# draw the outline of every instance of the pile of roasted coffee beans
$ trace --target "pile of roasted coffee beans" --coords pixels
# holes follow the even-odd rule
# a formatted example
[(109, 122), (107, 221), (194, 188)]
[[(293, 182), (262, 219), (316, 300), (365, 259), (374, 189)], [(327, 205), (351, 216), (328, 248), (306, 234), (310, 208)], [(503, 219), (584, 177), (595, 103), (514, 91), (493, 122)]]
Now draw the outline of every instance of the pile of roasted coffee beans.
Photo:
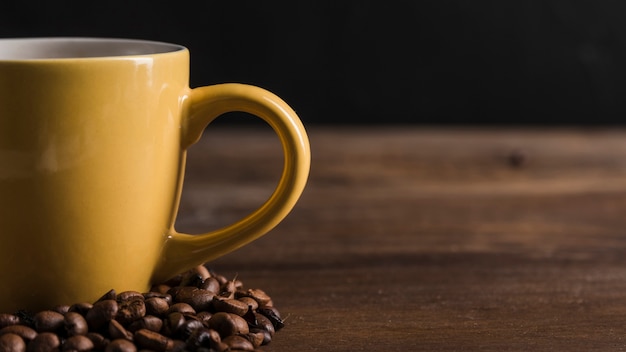
[(94, 303), (78, 303), (33, 313), (22, 311), (11, 314), (0, 314), (0, 351), (95, 351), (118, 352), (146, 351), (167, 352), (187, 351), (194, 352), (240, 351), (259, 351), (260, 346), (270, 343), (274, 335), (284, 324), (270, 297), (261, 289), (245, 289), (241, 281), (236, 279), (231, 280), (209, 271), (205, 266), (199, 266), (162, 284), (153, 286), (148, 293), (129, 291), (117, 293), (112, 289)]

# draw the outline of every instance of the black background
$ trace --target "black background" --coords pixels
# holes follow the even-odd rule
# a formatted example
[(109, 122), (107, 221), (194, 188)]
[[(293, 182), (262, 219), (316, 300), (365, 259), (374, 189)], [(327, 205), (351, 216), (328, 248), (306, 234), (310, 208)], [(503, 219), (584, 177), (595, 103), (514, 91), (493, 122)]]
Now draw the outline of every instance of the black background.
[(293, 106), (306, 124), (387, 124), (394, 123), (483, 125), (488, 124), (620, 124), (626, 120), (626, 1), (560, 0), (514, 0), (472, 1), (467, 0), (389, 1), (146, 1), (23, 1), (5, 0), (0, 3), (0, 37), (53, 36), (93, 36), (137, 38), (173, 42), (187, 46), (191, 52), (191, 86), (227, 82), (242, 82), (258, 85), (276, 93)]

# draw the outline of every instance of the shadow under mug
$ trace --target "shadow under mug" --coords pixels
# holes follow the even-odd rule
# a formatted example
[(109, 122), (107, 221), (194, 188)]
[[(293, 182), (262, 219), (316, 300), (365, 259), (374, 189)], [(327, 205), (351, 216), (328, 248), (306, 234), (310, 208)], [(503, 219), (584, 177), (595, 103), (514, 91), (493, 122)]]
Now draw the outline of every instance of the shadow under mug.
[[(93, 301), (110, 289), (146, 292), (150, 285), (238, 248), (265, 234), (282, 221), (298, 200), (306, 184), (310, 165), (309, 141), (303, 125), (293, 110), (276, 95), (255, 86), (236, 84), (222, 84), (191, 89), (189, 85), (189, 51), (182, 46), (165, 43), (125, 39), (83, 38), (27, 38), (23, 39), (0, 39), (0, 232), (0, 312), (48, 309), (58, 305)], [(187, 148), (198, 140), (206, 126), (218, 116), (229, 111), (243, 111), (260, 117), (271, 126), (280, 139), (285, 158), (281, 179), (270, 198), (257, 209), (236, 223), (204, 234), (191, 235), (176, 232), (174, 227), (181, 191)]]

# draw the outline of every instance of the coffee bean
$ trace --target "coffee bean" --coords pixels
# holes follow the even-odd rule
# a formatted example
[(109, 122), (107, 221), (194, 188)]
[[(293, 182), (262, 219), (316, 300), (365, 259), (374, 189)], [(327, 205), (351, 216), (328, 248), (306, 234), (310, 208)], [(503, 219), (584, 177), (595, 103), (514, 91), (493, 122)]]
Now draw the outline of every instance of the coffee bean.
[(3, 313), (1, 314), (0, 315), (0, 329), (5, 327), (7, 326), (19, 324), (20, 322), (19, 318), (15, 315), (13, 314), (9, 314)]
[(178, 303), (186, 303), (190, 305), (196, 312), (199, 311), (208, 310), (215, 294), (210, 291), (188, 286), (189, 287), (183, 287), (176, 292), (176, 296), (174, 297), (174, 301)]
[(41, 332), (60, 332), (64, 327), (64, 316), (57, 312), (50, 310), (46, 310), (36, 313), (33, 318), (34, 320), (34, 327), (36, 331)]
[(259, 307), (259, 305), (257, 301), (250, 297), (244, 296), (243, 297), (239, 297), (238, 300), (246, 304), (250, 309), (254, 311), (258, 309)]
[(143, 317), (146, 313), (146, 309), (144, 299), (140, 293), (139, 296), (133, 296), (126, 300), (120, 301), (118, 304), (118, 310), (115, 319), (121, 323), (125, 325), (130, 323)]
[(64, 326), (67, 336), (82, 335), (86, 334), (88, 331), (88, 325), (86, 320), (83, 316), (76, 312), (67, 312), (64, 317)]
[(226, 298), (233, 298), (235, 297), (235, 293), (237, 290), (236, 286), (234, 281), (230, 280), (220, 286), (220, 291), (219, 296)]
[(260, 334), (263, 336), (263, 340), (261, 344), (262, 345), (266, 345), (270, 343), (272, 339), (272, 335), (274, 335), (269, 333), (268, 331), (257, 328), (250, 328), (250, 333), (259, 334)]
[(170, 347), (169, 345), (167, 352), (189, 352), (185, 350), (187, 346), (186, 341), (180, 340), (172, 340), (172, 343)]
[(57, 351), (61, 343), (61, 342), (57, 334), (50, 332), (44, 332), (39, 334), (28, 344), (27, 349), (28, 352), (32, 352)]
[(255, 348), (256, 348), (260, 347), (263, 343), (265, 338), (265, 334), (263, 332), (259, 331), (253, 332), (252, 330), (247, 334), (242, 336), (249, 340)]
[(111, 320), (109, 323), (108, 330), (109, 335), (111, 339), (124, 339), (131, 340), (133, 339), (133, 335), (131, 332), (127, 331), (125, 327), (119, 322), (115, 320)]
[(195, 315), (196, 313), (192, 306), (186, 303), (176, 303), (172, 305), (171, 305), (166, 314), (170, 314), (176, 312), (184, 314), (190, 314)]
[(256, 323), (253, 327), (252, 325), (251, 327), (260, 329), (266, 331), (273, 337), (275, 333), (275, 329), (274, 326), (269, 318), (259, 313), (254, 313)]
[(150, 288), (150, 292), (158, 293), (162, 294), (166, 294), (171, 288), (171, 286), (164, 284), (157, 284), (159, 285), (154, 285)]
[(189, 338), (195, 330), (205, 327), (201, 324), (203, 323), (197, 320), (189, 319), (191, 320), (187, 320), (179, 327), (177, 335), (179, 337), (183, 340), (185, 340)]
[(220, 290), (220, 284), (217, 279), (213, 277), (210, 277), (204, 280), (204, 281), (198, 288), (206, 290), (211, 292), (215, 295), (219, 294)]
[(114, 289), (112, 289), (106, 293), (97, 300), (94, 303), (100, 302), (106, 300), (116, 300), (117, 296), (116, 290)]
[(124, 339), (118, 339), (111, 341), (106, 347), (105, 352), (137, 352), (137, 348), (136, 348), (135, 344), (128, 340)]
[(222, 341), (224, 343), (228, 346), (230, 350), (247, 351), (253, 351), (255, 348), (251, 342), (247, 339), (241, 336), (237, 335), (226, 336)]
[(157, 297), (152, 297), (145, 299), (146, 314), (156, 316), (162, 317), (166, 313), (169, 308), (169, 304), (167, 300), (163, 298)]
[[(147, 292), (143, 294), (144, 298), (144, 300), (146, 300), (153, 297), (161, 298), (167, 301), (168, 305), (172, 303), (172, 296), (166, 292), (165, 293), (155, 292)], [(170, 289), (166, 290), (169, 291)]]
[(57, 306), (52, 309), (54, 311), (64, 315), (65, 314), (69, 311), (70, 306), (68, 305), (59, 305), (61, 306)]
[(272, 323), (276, 331), (278, 331), (284, 327), (284, 321), (281, 319), (280, 314), (276, 308), (272, 307), (263, 307), (265, 308), (260, 308), (259, 307), (258, 312), (268, 318)]
[(169, 352), (196, 352), (236, 350), (252, 350), (270, 342), (275, 332), (285, 325), (268, 294), (258, 289), (244, 289), (241, 280), (229, 280), (202, 267), (198, 267), (165, 284), (153, 286), (151, 292), (124, 291), (119, 293), (111, 289), (93, 303), (75, 303), (33, 313), (22, 310), (12, 314), (0, 314), (0, 351), (83, 351), (87, 350), (133, 352), (141, 349), (145, 350)]
[(180, 328), (186, 320), (183, 314), (179, 312), (175, 312), (168, 314), (163, 324), (163, 332), (170, 336), (176, 336)]
[(208, 311), (203, 311), (198, 313), (197, 313), (195, 317), (199, 321), (206, 327), (208, 327), (208, 322), (212, 316), (214, 314)]
[(85, 317), (89, 327), (92, 330), (98, 330), (106, 326), (117, 315), (118, 307), (117, 301), (113, 300), (105, 300), (95, 303), (92, 308), (86, 313)]
[(209, 327), (215, 330), (219, 333), (222, 338), (226, 336), (238, 334), (245, 334), (249, 333), (249, 329), (248, 324), (242, 317), (232, 313), (218, 312), (212, 316), (212, 317), (209, 321)]
[(134, 340), (136, 344), (140, 347), (144, 349), (152, 350), (158, 352), (165, 352), (173, 344), (172, 340), (167, 337), (156, 332), (145, 329), (141, 329), (134, 333)]
[(167, 292), (172, 298), (172, 302), (169, 304), (174, 304), (172, 303), (176, 302), (176, 297), (179, 291), (185, 288), (182, 286), (173, 286), (175, 287), (171, 287)]
[(82, 335), (77, 335), (68, 338), (64, 342), (62, 346), (62, 351), (76, 351), (80, 352), (93, 350), (94, 346), (93, 342), (87, 337)]
[(213, 309), (218, 312), (224, 312), (233, 313), (242, 316), (248, 311), (248, 305), (241, 301), (234, 299), (228, 299), (220, 297), (215, 297), (212, 302)]
[(144, 299), (144, 295), (141, 293), (137, 291), (125, 291), (123, 292), (122, 292), (117, 295), (117, 299), (118, 303), (121, 302), (137, 299), (141, 299), (142, 300)]
[(0, 329), (0, 335), (3, 335), (7, 333), (11, 333), (15, 334), (19, 336), (27, 342), (31, 341), (37, 336), (37, 332), (33, 329), (25, 325), (11, 325)]
[(7, 333), (0, 336), (0, 351), (7, 352), (22, 352), (26, 351), (26, 343), (19, 335), (11, 333)]
[(213, 277), (218, 281), (220, 285), (222, 285), (229, 281), (225, 276), (218, 274), (213, 273), (212, 276)]
[(204, 281), (204, 280), (201, 274), (194, 272), (190, 272), (186, 274), (185, 274), (183, 279), (180, 284), (180, 286), (191, 287), (199, 287)]
[(93, 332), (88, 332), (85, 336), (91, 340), (94, 345), (94, 349), (98, 351), (103, 351), (106, 347), (110, 342), (110, 340), (106, 338), (101, 334)]
[(147, 315), (135, 321), (128, 326), (128, 331), (134, 332), (140, 329), (146, 329), (157, 332), (161, 331), (163, 324), (163, 320), (155, 316)]
[(191, 351), (197, 351), (202, 348), (206, 348), (212, 350), (219, 351), (223, 351), (229, 347), (221, 343), (221, 338), (218, 332), (214, 330), (206, 328), (199, 328), (192, 333), (187, 340), (187, 349)]
[(68, 311), (69, 312), (76, 312), (84, 316), (85, 316), (88, 311), (93, 308), (93, 304), (85, 302), (81, 303), (78, 303), (71, 305)]
[(262, 307), (267, 306), (271, 299), (263, 290), (257, 289), (249, 289), (247, 290), (238, 290), (235, 294), (236, 298), (245, 297), (250, 297), (257, 301), (260, 307)]

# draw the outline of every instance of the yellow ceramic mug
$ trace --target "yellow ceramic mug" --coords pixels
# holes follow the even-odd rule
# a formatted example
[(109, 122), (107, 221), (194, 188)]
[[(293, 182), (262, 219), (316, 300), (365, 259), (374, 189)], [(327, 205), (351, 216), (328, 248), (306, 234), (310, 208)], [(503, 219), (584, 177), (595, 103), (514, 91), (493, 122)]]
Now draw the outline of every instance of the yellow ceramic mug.
[[(39, 310), (63, 304), (93, 301), (110, 289), (145, 291), (152, 282), (159, 281), (240, 247), (266, 233), (281, 221), (293, 207), (305, 186), (310, 164), (310, 152), (306, 132), (293, 110), (276, 95), (257, 87), (238, 84), (225, 84), (189, 89), (189, 54), (186, 48), (172, 44), (135, 40), (83, 38), (0, 39), (0, 313), (20, 309)], [(285, 155), (284, 169), (277, 188), (269, 199), (250, 215), (231, 225), (205, 234), (193, 235), (178, 233), (173, 228), (182, 184), (186, 149), (198, 140), (207, 124), (221, 114), (231, 111), (245, 111), (263, 119), (278, 133)]]

